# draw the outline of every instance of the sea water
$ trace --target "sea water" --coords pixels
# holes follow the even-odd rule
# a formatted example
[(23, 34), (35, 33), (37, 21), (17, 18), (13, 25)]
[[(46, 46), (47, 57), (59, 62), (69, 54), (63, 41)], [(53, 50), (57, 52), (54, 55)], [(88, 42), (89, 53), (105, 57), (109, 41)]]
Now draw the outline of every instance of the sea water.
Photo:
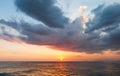
[(0, 62), (0, 76), (120, 76), (120, 62)]

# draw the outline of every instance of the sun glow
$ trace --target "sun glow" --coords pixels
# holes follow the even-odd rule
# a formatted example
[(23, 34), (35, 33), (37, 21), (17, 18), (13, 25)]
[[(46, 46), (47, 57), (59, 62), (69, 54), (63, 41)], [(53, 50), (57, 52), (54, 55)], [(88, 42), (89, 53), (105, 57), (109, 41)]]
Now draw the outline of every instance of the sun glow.
[(63, 61), (65, 57), (64, 56), (60, 56), (57, 58), (61, 61)]

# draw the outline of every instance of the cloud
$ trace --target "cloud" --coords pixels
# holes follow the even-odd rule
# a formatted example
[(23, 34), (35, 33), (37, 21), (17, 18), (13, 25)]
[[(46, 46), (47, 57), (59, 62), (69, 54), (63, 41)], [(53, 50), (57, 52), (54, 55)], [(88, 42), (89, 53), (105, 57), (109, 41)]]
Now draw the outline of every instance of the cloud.
[(87, 6), (80, 6), (80, 12), (84, 12), (87, 8)]
[[(0, 20), (0, 40), (2, 38), (3, 39), (11, 41), (12, 40), (16, 39), (20, 37), (27, 37), (16, 30), (18, 30), (16, 27), (16, 23), (14, 22), (7, 22), (3, 20)], [(16, 29), (15, 30), (15, 28), (16, 28)]]
[(87, 25), (89, 26), (89, 29), (86, 31), (88, 32), (96, 30), (103, 28), (108, 27), (108, 30), (114, 28), (116, 25), (117, 27), (120, 22), (120, 12), (119, 7), (120, 9), (120, 4), (114, 3), (114, 4), (107, 6), (106, 7), (103, 3), (103, 5), (99, 5), (97, 8), (92, 11), (94, 13), (95, 17), (90, 21), (89, 21)]
[[(97, 44), (93, 44), (94, 38), (98, 35), (93, 34), (89, 35), (88, 34), (84, 34), (84, 29), (82, 25), (83, 25), (82, 19), (83, 19), (82, 17), (78, 18), (72, 23), (68, 23), (70, 24), (66, 25), (64, 29), (61, 29), (49, 28), (41, 24), (30, 24), (22, 20), (23, 21), (18, 22), (14, 22), (4, 21), (4, 23), (0, 23), (5, 27), (9, 27), (15, 30), (20, 33), (20, 36), (14, 37), (13, 35), (15, 34), (8, 36), (10, 35), (2, 34), (8, 37), (6, 38), (5, 39), (2, 35), (1, 38), (2, 38), (7, 40), (7, 39), (14, 39), (13, 38), (17, 39), (16, 38), (22, 41), (30, 44), (39, 45), (45, 45), (51, 48), (56, 49), (67, 51), (81, 52), (85, 52), (92, 53), (97, 52), (95, 47), (94, 49), (93, 45), (94, 46)], [(14, 23), (16, 25), (11, 25)], [(9, 33), (9, 31), (6, 32)], [(15, 28), (13, 27), (16, 26)], [(98, 47), (97, 49), (99, 49)], [(22, 35), (24, 36), (21, 36)]]
[(87, 23), (88, 29), (85, 31), (88, 33), (98, 31), (101, 33), (101, 32), (105, 32), (107, 34), (103, 37), (102, 37), (101, 41), (103, 42), (104, 46), (103, 46), (105, 49), (118, 50), (120, 49), (120, 39), (119, 41), (120, 37), (120, 11), (119, 7), (120, 9), (120, 4), (116, 3), (115, 3), (111, 5), (109, 5), (107, 6), (103, 4), (104, 5), (99, 5), (97, 8), (92, 11), (94, 13), (95, 17)]
[[(120, 7), (120, 4), (114, 4), (106, 6), (107, 5), (101, 5), (94, 9), (93, 10), (94, 15), (95, 15), (93, 19), (87, 19), (89, 20), (86, 24), (86, 22), (83, 17), (83, 16), (78, 17), (71, 23), (64, 24), (64, 28), (58, 29), (60, 28), (50, 28), (52, 27), (56, 27), (58, 26), (51, 25), (51, 22), (46, 24), (46, 21), (48, 20), (52, 21), (52, 25), (55, 21), (55, 24), (59, 24), (59, 22), (56, 23), (56, 20), (60, 20), (64, 21), (64, 19), (67, 19), (61, 14), (57, 16), (60, 16), (56, 18), (55, 12), (60, 12), (60, 10), (58, 11), (54, 11), (51, 9), (49, 9), (49, 12), (45, 12), (46, 11), (48, 11), (48, 6), (50, 7), (53, 7), (54, 1), (50, 0), (50, 4), (49, 2), (47, 7), (44, 5), (48, 2), (42, 0), (37, 0), (32, 2), (31, 4), (31, 0), (17, 0), (16, 3), (18, 7), (19, 8), (27, 14), (31, 16), (31, 17), (35, 17), (33, 16), (40, 18), (40, 19), (37, 20), (44, 22), (45, 24), (33, 24), (35, 23), (30, 24), (29, 22), (25, 22), (24, 20), (20, 20), (19, 22), (15, 21), (10, 21), (0, 20), (0, 38), (4, 39), (18, 39), (24, 42), (29, 44), (40, 45), (44, 45), (49, 47), (50, 48), (66, 51), (80, 52), (93, 53), (101, 53), (102, 51), (109, 50), (115, 51), (120, 50), (120, 26), (119, 22), (120, 18), (120, 10), (117, 8)], [(45, 19), (41, 20), (41, 11), (46, 13), (43, 14), (49, 14)], [(10, 34), (9, 31), (5, 31), (4, 32), (3, 27), (7, 29), (12, 29), (16, 31), (16, 33), (14, 33)], [(29, 11), (32, 7), (35, 2), (36, 3), (37, 1), (37, 3), (33, 9), (31, 10), (33, 11)], [(51, 20), (52, 15), (55, 19)], [(35, 14), (33, 10), (37, 10), (36, 12)], [(29, 14), (29, 12), (33, 13), (33, 15)], [(43, 11), (40, 9), (44, 7)], [(51, 27), (49, 27), (45, 26), (47, 25)], [(86, 27), (86, 28), (83, 27), (87, 26)], [(17, 35), (15, 34), (18, 33)], [(20, 6), (19, 4), (20, 2)]]
[(55, 5), (55, 2), (57, 1), (53, 0), (33, 0), (35, 1), (31, 0), (16, 0), (15, 3), (19, 10), (23, 12), (27, 15), (31, 16), (31, 17), (43, 22), (45, 24), (50, 27), (60, 27), (60, 28), (64, 27), (65, 24), (68, 23), (68, 18), (63, 15), (63, 13), (60, 8)]
[(27, 40), (25, 41), (26, 43), (28, 38), (28, 41), (30, 37), (31, 42), (35, 40), (36, 41), (38, 40), (34, 39), (36, 36), (43, 35), (41, 36), (51, 34), (52, 32), (49, 28), (42, 24), (30, 24), (24, 21), (25, 20), (20, 20), (19, 22), (15, 21), (10, 21), (0, 20), (0, 26), (1, 28), (0, 29), (2, 33), (1, 34), (2, 36), (6, 36), (8, 38), (6, 39), (16, 38), (16, 37), (21, 40), (23, 39), (23, 42), (25, 38)]

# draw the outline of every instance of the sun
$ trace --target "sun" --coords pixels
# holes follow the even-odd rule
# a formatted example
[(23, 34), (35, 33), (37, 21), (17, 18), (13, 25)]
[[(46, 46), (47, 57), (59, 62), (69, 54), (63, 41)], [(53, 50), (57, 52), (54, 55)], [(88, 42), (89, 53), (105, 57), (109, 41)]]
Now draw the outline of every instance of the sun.
[(57, 58), (61, 61), (63, 61), (65, 57), (64, 56), (60, 56)]

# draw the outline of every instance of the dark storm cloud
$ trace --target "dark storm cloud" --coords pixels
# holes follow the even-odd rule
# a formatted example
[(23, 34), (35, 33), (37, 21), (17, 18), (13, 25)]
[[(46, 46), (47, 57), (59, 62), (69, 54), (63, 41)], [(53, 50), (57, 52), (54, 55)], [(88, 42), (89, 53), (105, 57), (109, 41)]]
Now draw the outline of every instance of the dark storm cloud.
[(63, 13), (60, 9), (59, 7), (55, 6), (55, 2), (57, 1), (53, 0), (16, 0), (15, 3), (19, 10), (20, 10), (30, 16), (40, 21), (41, 21), (48, 26), (53, 27), (64, 27), (65, 24), (68, 23), (68, 18), (66, 18), (63, 14)]
[[(92, 53), (95, 52), (100, 52), (95, 50), (99, 48), (96, 48), (92, 47), (97, 45), (93, 43), (95, 42), (94, 41), (97, 36), (95, 33), (90, 35), (84, 34), (83, 32), (84, 30), (82, 26), (81, 18), (76, 19), (72, 24), (70, 24), (66, 25), (64, 29), (56, 29), (50, 28), (43, 26), (43, 28), (41, 24), (30, 24), (23, 21), (17, 22), (11, 22), (3, 21), (5, 22), (0, 24), (6, 26), (5, 28), (8, 27), (10, 27), (17, 30), (21, 35), (16, 37), (10, 34), (11, 35), (2, 34), (8, 37), (7, 38), (7, 39), (10, 38), (8, 39), (13, 39), (13, 37), (21, 40), (27, 43), (37, 45), (45, 45), (50, 47), (50, 48), (62, 50), (69, 51), (86, 52)], [(13, 23), (17, 25), (12, 25)], [(13, 26), (18, 26), (14, 28)], [(6, 38), (2, 37), (4, 38), (2, 39), (6, 39)], [(8, 33), (7, 31), (6, 33)]]
[(119, 7), (120, 9), (120, 4), (114, 3), (114, 4), (107, 6), (103, 5), (105, 4), (99, 6), (91, 12), (95, 13), (93, 14), (96, 16), (92, 19), (94, 20), (89, 21), (87, 24), (89, 28), (87, 31), (88, 32), (96, 30), (107, 27), (109, 27), (108, 31), (109, 30), (112, 29), (114, 27), (118, 26), (118, 25), (120, 22), (120, 11)]
[[(112, 51), (120, 50), (120, 10), (117, 8), (120, 8), (120, 4), (113, 4), (111, 5), (101, 5), (92, 11), (95, 15), (93, 19), (89, 20), (88, 23), (86, 23), (87, 28), (85, 29), (83, 25), (85, 25), (85, 23), (82, 17), (77, 18), (71, 23), (69, 23), (65, 24), (64, 28), (60, 29), (59, 28), (55, 28), (47, 27), (47, 26), (43, 24), (33, 24), (26, 22), (24, 20), (18, 21), (20, 22), (14, 21), (10, 21), (0, 20), (0, 38), (6, 39), (7, 36), (7, 39), (11, 39), (16, 38), (20, 40), (29, 44), (40, 45), (45, 45), (49, 47), (50, 48), (66, 51), (82, 52), (91, 53), (99, 53), (106, 50), (114, 50)], [(50, 0), (47, 1), (51, 3), (48, 3), (46, 2), (47, 0), (41, 1), (43, 0), (39, 0), (33, 1), (33, 4), (31, 2), (31, 0), (17, 0), (17, 2), (16, 3), (19, 8), (27, 14), (31, 15), (29, 16), (35, 17), (33, 16), (40, 18), (39, 20), (45, 23), (46, 25), (46, 21), (48, 20), (52, 21), (53, 24), (54, 22), (54, 20), (51, 19), (52, 15), (53, 17), (55, 13), (56, 15), (56, 11), (53, 12), (52, 8), (51, 10), (50, 8), (48, 13), (48, 11), (48, 9), (46, 10), (48, 7), (43, 5), (44, 4), (48, 4), (48, 6), (53, 7), (54, 1)], [(61, 14), (61, 18), (59, 14), (58, 16), (60, 17), (55, 17), (55, 24), (59, 24), (59, 22), (56, 23), (56, 20), (63, 20), (62, 23), (66, 18)], [(46, 15), (47, 16), (44, 21), (42, 20), (41, 19), (41, 13), (39, 14), (41, 11), (44, 12), (50, 15)], [(33, 12), (29, 11), (30, 10), (29, 7), (35, 3), (35, 2), (39, 3), (34, 6), (36, 7), (35, 9), (33, 8), (32, 10)], [(16, 30), (16, 33), (9, 33), (6, 29)], [(35, 14), (34, 11), (36, 9), (40, 11), (35, 11), (36, 12)], [(47, 25), (51, 26), (51, 22)], [(41, 8), (45, 8), (43, 11), (41, 9)], [(53, 26), (51, 27), (55, 27), (57, 26)], [(29, 14), (28, 12), (29, 12), (31, 13)], [(51, 13), (49, 14), (49, 11)], [(29, 5), (24, 5), (27, 4)], [(19, 4), (20, 2), (20, 6)], [(29, 4), (30, 2), (31, 4)], [(32, 8), (31, 6), (30, 8)], [(43, 18), (43, 15), (42, 16)]]
[[(96, 31), (103, 32), (104, 32), (107, 34), (99, 40), (104, 43), (101, 45), (103, 48), (104, 51), (104, 49), (119, 50), (120, 48), (120, 11), (119, 7), (120, 9), (120, 4), (116, 3), (113, 4), (108, 6), (105, 6), (104, 4), (97, 7), (97, 8), (92, 11), (94, 13), (95, 17), (87, 23), (88, 29), (85, 31), (88, 33)], [(104, 46), (102, 46), (103, 44)]]

